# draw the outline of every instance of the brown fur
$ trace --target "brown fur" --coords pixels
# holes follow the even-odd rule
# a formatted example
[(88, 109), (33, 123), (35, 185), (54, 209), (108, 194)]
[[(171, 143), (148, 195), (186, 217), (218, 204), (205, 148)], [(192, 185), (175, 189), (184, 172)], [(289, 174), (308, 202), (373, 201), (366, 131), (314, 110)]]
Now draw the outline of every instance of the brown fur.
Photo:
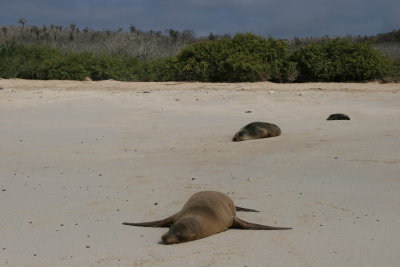
[(269, 123), (263, 122), (253, 122), (249, 124), (240, 129), (234, 136), (232, 140), (236, 142), (241, 141), (256, 139), (266, 138), (271, 137), (278, 136), (281, 134), (281, 130), (277, 125)]
[(204, 191), (193, 194), (179, 212), (163, 220), (150, 222), (136, 223), (122, 223), (126, 225), (153, 227), (171, 226), (170, 230), (161, 237), (165, 244), (172, 244), (190, 241), (206, 237), (225, 230), (231, 227), (244, 229), (267, 230), (283, 230), (292, 228), (275, 227), (250, 223), (242, 220), (236, 217), (236, 209), (232, 200), (226, 195), (220, 192), (212, 191)]

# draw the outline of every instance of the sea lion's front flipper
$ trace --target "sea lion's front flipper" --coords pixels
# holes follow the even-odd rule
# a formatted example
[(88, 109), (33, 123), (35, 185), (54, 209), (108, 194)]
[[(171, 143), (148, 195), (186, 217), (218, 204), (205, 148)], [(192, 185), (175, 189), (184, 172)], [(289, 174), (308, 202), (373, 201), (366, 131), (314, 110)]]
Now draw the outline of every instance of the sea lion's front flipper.
[(240, 219), (235, 216), (233, 220), (232, 228), (248, 229), (257, 230), (284, 230), (291, 229), (293, 228), (281, 227), (277, 227), (264, 225), (256, 224), (244, 221)]
[(124, 222), (123, 225), (139, 226), (148, 227), (166, 227), (172, 224), (174, 220), (175, 214), (165, 219), (157, 221), (146, 222), (136, 223), (132, 223)]
[(252, 212), (259, 212), (258, 210), (250, 209), (237, 206), (235, 206), (236, 210), (237, 211)]

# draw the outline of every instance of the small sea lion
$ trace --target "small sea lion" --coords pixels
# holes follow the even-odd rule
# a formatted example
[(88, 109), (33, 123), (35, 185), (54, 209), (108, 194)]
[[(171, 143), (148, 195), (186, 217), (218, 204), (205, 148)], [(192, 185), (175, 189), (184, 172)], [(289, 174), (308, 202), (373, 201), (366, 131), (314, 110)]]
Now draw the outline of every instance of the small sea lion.
[(256, 211), (238, 207), (236, 208), (232, 200), (224, 193), (213, 191), (202, 191), (192, 195), (179, 212), (165, 219), (157, 221), (137, 223), (122, 223), (128, 225), (150, 227), (160, 227), (171, 226), (168, 232), (163, 235), (162, 239), (165, 244), (175, 244), (190, 241), (207, 237), (230, 228), (250, 229), (259, 230), (284, 230), (293, 228), (267, 226), (244, 221), (236, 217), (236, 210), (247, 211)]
[(281, 130), (277, 125), (269, 123), (263, 122), (253, 122), (249, 124), (240, 129), (234, 136), (232, 140), (236, 142), (240, 141), (256, 139), (278, 136), (281, 134)]
[(335, 113), (337, 114), (332, 114), (326, 119), (329, 120), (350, 120), (349, 116), (345, 114), (339, 113)]

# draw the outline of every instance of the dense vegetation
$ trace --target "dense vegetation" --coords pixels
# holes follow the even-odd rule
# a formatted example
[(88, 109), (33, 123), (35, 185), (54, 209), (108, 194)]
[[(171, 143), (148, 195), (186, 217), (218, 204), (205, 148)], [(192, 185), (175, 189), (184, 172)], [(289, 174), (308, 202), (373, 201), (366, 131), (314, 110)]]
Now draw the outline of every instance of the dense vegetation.
[(237, 34), (231, 39), (224, 38), (217, 40), (212, 40), (193, 44), (183, 49), (177, 56), (177, 79), (192, 81), (204, 81), (219, 82), (226, 81), (230, 82), (259, 81), (263, 80), (280, 81), (287, 80), (286, 70), (289, 63), (287, 44), (283, 41), (276, 40), (272, 38), (265, 39), (261, 37), (251, 34)]
[(337, 82), (348, 81), (365, 81), (377, 79), (383, 79), (390, 72), (390, 61), (367, 45), (359, 43), (350, 43), (349, 41), (341, 39), (335, 39), (316, 44), (311, 44), (305, 47), (295, 50), (291, 58), (297, 65), (298, 69), (301, 74), (300, 80), (305, 81), (333, 81)]
[(216, 36), (212, 34), (206, 38), (196, 38), (191, 31), (180, 32), (169, 29), (166, 35), (159, 32), (142, 32), (131, 26), (130, 32), (116, 31), (95, 32), (85, 28), (82, 32), (74, 25), (68, 30), (55, 26), (47, 28), (29, 27), (23, 24), (19, 27), (2, 27), (2, 40), (0, 37), (0, 77), (7, 78), (46, 79), (62, 79), (81, 80), (88, 76), (94, 80), (111, 79), (129, 81), (167, 81), (171, 80), (215, 82), (250, 82), (267, 80), (276, 82), (339, 81), (366, 81), (370, 80), (393, 81), (400, 81), (400, 54), (397, 49), (388, 49), (400, 45), (400, 31), (370, 37), (320, 38), (314, 39), (310, 38), (287, 40), (279, 40), (272, 38), (265, 38), (249, 33), (232, 36)]

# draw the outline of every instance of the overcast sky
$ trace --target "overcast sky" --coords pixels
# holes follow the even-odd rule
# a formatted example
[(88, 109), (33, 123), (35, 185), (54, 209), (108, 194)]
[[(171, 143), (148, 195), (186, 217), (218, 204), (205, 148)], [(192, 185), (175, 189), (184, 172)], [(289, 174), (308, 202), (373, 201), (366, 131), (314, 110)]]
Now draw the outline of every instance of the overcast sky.
[(315, 36), (369, 35), (400, 29), (400, 0), (0, 0), (0, 25), (18, 24), (18, 19), (23, 18), (27, 20), (27, 24), (39, 26), (46, 24), (64, 25), (75, 24), (82, 28), (86, 26), (98, 30), (108, 29), (113, 30), (120, 27), (127, 29), (131, 24), (142, 30), (164, 30), (170, 28), (177, 30), (191, 29), (199, 36), (207, 35), (211, 32), (218, 34), (245, 32), (251, 32), (265, 36), (269, 35), (276, 38), (285, 38)]

